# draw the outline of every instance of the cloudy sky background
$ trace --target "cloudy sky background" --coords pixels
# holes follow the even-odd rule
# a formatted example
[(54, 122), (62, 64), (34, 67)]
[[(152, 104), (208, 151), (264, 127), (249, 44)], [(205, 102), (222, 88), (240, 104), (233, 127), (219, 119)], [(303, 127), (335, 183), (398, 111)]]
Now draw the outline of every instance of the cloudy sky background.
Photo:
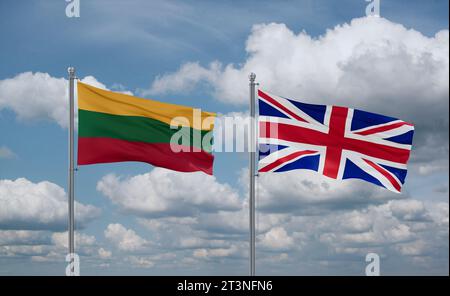
[[(248, 108), (248, 73), (254, 71), (262, 87), (274, 93), (314, 103), (342, 105), (397, 117), (415, 123), (416, 131), (411, 162), (404, 193), (399, 195), (358, 180), (336, 182), (309, 172), (300, 171), (259, 177), (257, 192), (257, 273), (287, 275), (364, 275), (366, 253), (375, 252), (381, 256), (381, 272), (386, 275), (423, 274), (449, 274), (449, 183), (449, 58), (448, 1), (434, 0), (428, 1), (382, 0), (381, 18), (366, 18), (364, 0), (325, 1), (141, 1), (81, 0), (81, 18), (71, 20), (65, 16), (65, 1), (0, 1), (0, 32), (2, 39), (0, 61), (0, 274), (64, 274), (67, 248), (67, 198), (66, 191), (68, 114), (66, 68), (76, 66), (78, 78), (95, 86), (227, 114), (245, 115)], [(81, 255), (81, 274), (202, 275), (244, 275), (248, 273), (248, 250), (247, 155), (243, 153), (216, 153), (214, 177), (199, 173), (178, 173), (139, 163), (107, 164), (81, 167), (76, 176), (76, 194), (77, 252)]]

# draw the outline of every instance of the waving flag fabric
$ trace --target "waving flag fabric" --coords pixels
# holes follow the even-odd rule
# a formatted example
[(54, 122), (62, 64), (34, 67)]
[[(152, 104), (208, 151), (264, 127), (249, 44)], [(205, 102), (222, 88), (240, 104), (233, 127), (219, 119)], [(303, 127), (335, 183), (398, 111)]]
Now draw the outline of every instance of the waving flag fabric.
[[(78, 81), (78, 116), (79, 120), (78, 139), (78, 165), (128, 161), (138, 161), (173, 170), (185, 172), (202, 171), (211, 175), (214, 157), (211, 152), (213, 121), (214, 113), (196, 111), (198, 116), (194, 119), (195, 112), (193, 108), (149, 100), (104, 90), (82, 83)], [(180, 132), (185, 134), (184, 138), (189, 140), (179, 144), (170, 142), (174, 133)], [(212, 119), (210, 124), (204, 124), (206, 118)], [(181, 128), (172, 129), (171, 123)]]
[(386, 188), (395, 192), (400, 192), (407, 174), (407, 164), (411, 151), (414, 129), (412, 124), (390, 117), (349, 108), (334, 106), (306, 104), (298, 101), (273, 95), (259, 89), (258, 93), (259, 109), (259, 173), (282, 172), (299, 169), (305, 169), (312, 170), (334, 179), (346, 179), (357, 178)]

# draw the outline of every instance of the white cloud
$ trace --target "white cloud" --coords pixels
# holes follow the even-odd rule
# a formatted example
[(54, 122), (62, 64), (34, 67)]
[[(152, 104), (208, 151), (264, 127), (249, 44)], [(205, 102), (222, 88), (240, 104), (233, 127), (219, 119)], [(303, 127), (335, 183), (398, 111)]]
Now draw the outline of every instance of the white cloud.
[(274, 227), (269, 231), (262, 236), (261, 241), (262, 246), (273, 250), (284, 250), (289, 249), (293, 246), (294, 240), (293, 238), (289, 236), (285, 229), (282, 227)]
[[(78, 248), (83, 247), (92, 246), (96, 243), (96, 239), (95, 236), (89, 235), (83, 233), (77, 232), (75, 232), (75, 244)], [(66, 232), (56, 232), (52, 234), (52, 241), (53, 243), (57, 248), (68, 249), (68, 233)]]
[[(391, 199), (399, 199), (405, 196), (391, 193), (380, 187), (371, 185), (359, 180), (346, 180), (344, 181), (331, 179), (320, 175), (315, 172), (304, 170), (287, 172), (282, 174), (260, 174), (258, 178), (258, 208), (262, 211), (272, 213), (296, 213), (313, 215), (331, 209), (348, 209), (364, 207), (371, 204), (377, 204), (382, 203)], [(247, 184), (248, 175), (243, 173), (242, 178), (242, 183)]]
[[(448, 203), (424, 202), (410, 199), (389, 201), (376, 205), (371, 205), (352, 210), (342, 209), (297, 215), (283, 215), (289, 219), (279, 219), (268, 232), (258, 234), (257, 248), (262, 259), (268, 264), (267, 268), (277, 268), (281, 258), (272, 258), (273, 251), (284, 252), (288, 254), (290, 264), (301, 266), (308, 265), (311, 269), (303, 270), (307, 274), (311, 274), (315, 270), (320, 270), (319, 266), (324, 264), (334, 274), (341, 272), (347, 275), (352, 270), (358, 274), (358, 266), (352, 266), (351, 260), (361, 260), (369, 252), (376, 252), (383, 257), (384, 264), (402, 264), (410, 269), (420, 273), (425, 273), (431, 269), (445, 270), (445, 266), (442, 262), (448, 262)], [(348, 262), (348, 266), (344, 267), (331, 266), (335, 262)], [(268, 214), (259, 212), (260, 219), (265, 219)]]
[[(124, 94), (133, 96), (134, 95), (132, 91), (127, 90), (127, 88), (123, 85), (119, 83), (116, 83), (111, 86), (111, 90), (115, 91), (116, 92), (122, 93)], [(88, 82), (84, 82), (89, 84), (91, 84)]]
[(353, 211), (343, 214), (342, 218), (338, 224), (342, 229), (349, 232), (350, 233), (358, 233), (370, 231), (370, 230), (372, 226), (372, 222), (371, 220), (367, 218), (367, 214), (359, 211), (353, 210)]
[(173, 266), (172, 262), (176, 259), (177, 255), (174, 253), (161, 251), (160, 253), (153, 255), (131, 255), (124, 258), (124, 261), (128, 263), (133, 267), (138, 268), (146, 268), (146, 269), (154, 267), (157, 263), (161, 267), (169, 268)]
[(427, 211), (423, 202), (417, 200), (407, 199), (409, 200), (394, 201), (390, 202), (390, 209), (394, 216), (402, 220), (407, 221), (426, 221), (430, 219), (428, 215)]
[(90, 76), (87, 76), (82, 79), (81, 78), (81, 82), (88, 84), (101, 89), (109, 90), (104, 84), (100, 82), (94, 77), (89, 75)]
[(39, 231), (17, 230), (0, 230), (0, 246), (7, 245), (22, 245), (43, 244), (50, 243), (50, 237), (48, 233), (44, 231)]
[(221, 101), (237, 105), (248, 104), (248, 74), (254, 71), (262, 88), (280, 95), (319, 104), (342, 105), (388, 115), (412, 122), (416, 125), (416, 130), (412, 160), (422, 164), (419, 169), (422, 174), (427, 174), (448, 169), (448, 155), (449, 55), (449, 30), (443, 30), (428, 38), (419, 32), (383, 18), (366, 17), (352, 20), (349, 24), (339, 25), (318, 37), (313, 37), (304, 32), (296, 34), (285, 25), (275, 23), (255, 25), (246, 43), (247, 58), (243, 64), (230, 64), (223, 66), (218, 62), (214, 62), (208, 67), (202, 67), (195, 63), (183, 64), (177, 72), (159, 76), (154, 80), (149, 93), (186, 92), (196, 83), (205, 83), (213, 88), (213, 96)]
[[(267, 268), (275, 268), (280, 261), (294, 265), (306, 265), (313, 269), (303, 271), (308, 274), (325, 266), (332, 273), (337, 270), (333, 262), (348, 262), (348, 260), (363, 260), (366, 253), (375, 251), (385, 258), (387, 265), (398, 260), (410, 268), (423, 271), (436, 265), (436, 258), (447, 258), (444, 252), (448, 247), (448, 203), (431, 203), (418, 201), (357, 182), (342, 183), (319, 177), (313, 173), (300, 172), (291, 176), (285, 174), (275, 181), (276, 175), (268, 176), (269, 180), (262, 181), (260, 176), (258, 189), (257, 248), (261, 258)], [(138, 267), (149, 262), (148, 266), (184, 266), (192, 268), (204, 261), (239, 262), (248, 256), (248, 210), (247, 201), (243, 201), (238, 211), (221, 211), (210, 213), (202, 210), (193, 212), (189, 217), (158, 216), (138, 219), (139, 223), (147, 228), (151, 233), (153, 247), (142, 249), (132, 265)], [(159, 262), (147, 253), (151, 250), (173, 250), (183, 260), (163, 261)], [(341, 268), (344, 274), (358, 272), (358, 266), (349, 266)], [(241, 183), (246, 186), (246, 180), (242, 177)], [(115, 186), (111, 186), (111, 191), (117, 191)], [(274, 185), (280, 183), (279, 187)]]
[(430, 247), (430, 244), (428, 244), (422, 240), (418, 240), (411, 242), (397, 245), (396, 248), (400, 254), (410, 256), (418, 256), (422, 255), (426, 253)]
[(182, 237), (184, 238), (180, 238), (180, 242), (179, 243), (180, 247), (185, 248), (192, 248), (201, 246), (205, 244), (205, 240), (197, 237)]
[(103, 248), (99, 248), (98, 250), (98, 254), (101, 259), (108, 259), (112, 257), (112, 252), (107, 250)]
[[(24, 230), (28, 229), (35, 230), (61, 230), (67, 228), (67, 196), (64, 189), (53, 183), (46, 181), (34, 183), (24, 178), (20, 178), (15, 180), (0, 180), (0, 229), (11, 229)], [(77, 222), (77, 226), (82, 228), (88, 222), (99, 216), (100, 210), (93, 206), (75, 202), (75, 217)]]
[[(47, 73), (35, 72), (25, 72), (19, 74), (12, 78), (0, 80), (0, 110), (7, 109), (14, 111), (16, 113), (19, 120), (44, 120), (53, 121), (64, 128), (68, 128), (69, 115), (68, 92), (68, 80), (64, 78), (56, 78)], [(80, 80), (83, 82), (99, 88), (107, 89), (105, 85), (100, 82), (93, 76), (88, 76)], [(122, 92), (127, 92), (123, 89)], [(75, 111), (77, 114), (77, 107)]]
[(115, 224), (109, 224), (104, 232), (105, 238), (114, 244), (119, 250), (126, 251), (136, 251), (141, 250), (147, 246), (150, 243), (135, 233), (135, 231), (131, 229), (127, 229), (122, 225), (117, 223)]
[(0, 109), (10, 109), (14, 111), (20, 120), (43, 119), (56, 121), (61, 126), (66, 127), (68, 122), (68, 113), (67, 100), (68, 88), (67, 80), (63, 78), (55, 78), (46, 73), (40, 73), (24, 72), (14, 77), (0, 81)]
[[(448, 79), (448, 32), (444, 31), (431, 38), (383, 19), (373, 20), (361, 19), (328, 31), (324, 36), (314, 39), (305, 33), (295, 34), (282, 24), (256, 25), (247, 43), (248, 59), (241, 65), (222, 66), (216, 62), (205, 68), (193, 62), (181, 67), (178, 73), (161, 76), (156, 79), (150, 92), (185, 91), (194, 88), (196, 82), (205, 82), (213, 86), (218, 99), (236, 104), (247, 104), (248, 72), (255, 71), (263, 86), (279, 94), (320, 103), (342, 104), (397, 116), (418, 123), (413, 160), (420, 163), (418, 171), (425, 174), (447, 169), (449, 165), (438, 156), (448, 154)], [(333, 261), (340, 263), (360, 260), (369, 251), (378, 250), (388, 265), (392, 258), (424, 263), (431, 259), (448, 261), (448, 203), (423, 202), (409, 199), (395, 200), (406, 196), (391, 195), (383, 189), (357, 181), (337, 182), (310, 172), (301, 171), (274, 175), (261, 175), (258, 180), (258, 251), (261, 257), (279, 266), (279, 261), (297, 266), (325, 266), (333, 272)], [(122, 252), (139, 252), (139, 256), (127, 256), (122, 259), (133, 266), (150, 268), (158, 264), (158, 260), (175, 261), (175, 255), (156, 257), (146, 253), (170, 249), (182, 254), (182, 262), (195, 269), (200, 260), (216, 259), (225, 260), (245, 253), (248, 248), (248, 208), (245, 202), (241, 202), (236, 190), (203, 174), (182, 174), (156, 169), (149, 173), (127, 178), (108, 175), (99, 182), (97, 188), (123, 210), (141, 217), (138, 221), (152, 233), (152, 248), (147, 248), (149, 241), (119, 224), (110, 224), (105, 231), (105, 237)], [(35, 261), (51, 260), (57, 253), (54, 249), (63, 250), (67, 244), (67, 233), (56, 234), (9, 230), (0, 232), (0, 254), (9, 256), (32, 254)], [(64, 120), (45, 109), (52, 104), (43, 101), (45, 112), (31, 112), (32, 116), (9, 102), (5, 102), (3, 95), (13, 84), (7, 79), (0, 82), (0, 107), (14, 110), (21, 119), (48, 118), (65, 127)], [(112, 252), (98, 246), (91, 236), (86, 236), (84, 242), (96, 251), (92, 253), (102, 259), (112, 258)], [(113, 84), (112, 89), (126, 91), (123, 86)], [(26, 76), (31, 79), (45, 75), (36, 73)], [(95, 84), (94, 78), (86, 77), (85, 82)], [(4, 214), (0, 206), (0, 226)], [(47, 196), (50, 190), (44, 189), (42, 195)], [(433, 138), (428, 137), (427, 131), (433, 132)], [(53, 245), (48, 245), (49, 236)]]
[(155, 264), (153, 261), (148, 258), (140, 256), (128, 256), (127, 259), (128, 263), (129, 261), (133, 267), (142, 268), (150, 268), (154, 266)]
[(231, 211), (240, 209), (240, 202), (237, 192), (228, 185), (219, 183), (214, 176), (210, 176), (199, 172), (193, 173), (180, 173), (160, 168), (155, 168), (149, 173), (138, 175), (128, 178), (121, 178), (111, 174), (104, 177), (97, 183), (97, 189), (114, 203), (118, 205), (124, 210), (144, 217), (161, 216), (188, 216), (199, 211), (214, 212), (220, 210), (229, 210)]
[(8, 147), (4, 146), (0, 146), (0, 159), (10, 159), (16, 157), (16, 154), (11, 150)]
[[(197, 224), (193, 226), (195, 229), (204, 230), (218, 234), (227, 235), (247, 235), (249, 226), (249, 214), (248, 203), (246, 200), (239, 211), (232, 212), (226, 211), (221, 211), (217, 213), (204, 213), (199, 215)], [(266, 213), (262, 214), (259, 210), (259, 204), (258, 206), (256, 225), (256, 229), (258, 233), (266, 232), (276, 225), (284, 222), (288, 219), (285, 214), (273, 213)]]
[[(25, 256), (30, 257), (31, 260), (37, 262), (63, 262), (68, 250), (68, 236), (67, 232), (38, 231), (19, 230), (21, 231), (9, 230), (4, 231), (0, 231), (0, 257), (4, 256), (11, 257), (21, 257)], [(87, 235), (78, 231), (75, 234), (75, 238), (76, 252), (83, 256), (91, 256), (95, 253), (93, 251), (96, 244), (95, 236)]]
[[(372, 104), (365, 99), (376, 95), (381, 100), (390, 100), (394, 97), (403, 103), (410, 97), (405, 94), (414, 94), (415, 100), (419, 97), (417, 91), (426, 100), (441, 100), (443, 95), (448, 94), (448, 30), (437, 33), (435, 37), (429, 38), (416, 31), (411, 30), (382, 18), (368, 18), (353, 19), (350, 24), (339, 25), (317, 38), (312, 37), (303, 32), (296, 34), (283, 24), (267, 24), (255, 25), (246, 43), (246, 50), (249, 55), (245, 63), (238, 67), (231, 63), (222, 69), (216, 61), (207, 68), (202, 68), (196, 62), (183, 65), (178, 72), (158, 77), (153, 83), (152, 92), (185, 91), (185, 86), (200, 81), (210, 82), (216, 89), (216, 96), (223, 101), (240, 104), (247, 103), (248, 81), (248, 73), (255, 72), (258, 76), (258, 80), (264, 87), (282, 95), (321, 100), (325, 103), (334, 102), (338, 99), (350, 98), (353, 103)], [(380, 102), (374, 102), (378, 107)]]
[(192, 91), (198, 82), (205, 81), (214, 84), (218, 81), (215, 80), (221, 75), (221, 64), (217, 62), (211, 63), (207, 69), (201, 66), (196, 62), (183, 64), (176, 73), (159, 76), (155, 79), (150, 90), (142, 91), (143, 95), (153, 95), (167, 92), (169, 90), (172, 92), (181, 92)]
[(376, 246), (382, 247), (389, 244), (407, 241), (413, 238), (413, 235), (407, 225), (399, 224), (401, 225), (393, 224), (386, 227), (381, 224), (376, 224), (371, 227), (382, 227), (382, 229), (376, 229), (364, 232), (356, 233), (339, 233), (341, 234), (327, 233), (321, 235), (321, 241), (331, 245), (331, 246), (335, 246), (336, 250), (353, 250), (358, 251), (362, 248), (364, 249)]
[(447, 202), (439, 202), (437, 203), (429, 203), (427, 206), (430, 215), (435, 223), (440, 226), (449, 228), (449, 203)]
[(223, 257), (227, 257), (232, 255), (236, 253), (238, 250), (235, 246), (233, 246), (229, 248), (221, 248), (205, 249), (205, 248), (194, 250), (193, 255), (193, 256), (197, 258), (201, 258), (205, 259), (208, 258)]
[(143, 218), (139, 218), (137, 219), (139, 223), (148, 229), (152, 231), (164, 231), (169, 230), (167, 229), (173, 226), (174, 224), (190, 226), (198, 223), (197, 221), (197, 217), (166, 217), (162, 218), (158, 217), (158, 218), (147, 219)]
[(26, 256), (44, 256), (51, 250), (51, 246), (43, 245), (7, 245), (5, 246), (0, 246), (0, 257), (5, 257)]
[[(338, 253), (344, 252), (346, 253), (350, 252), (355, 253), (362, 250), (366, 251), (374, 247), (378, 247), (387, 252), (390, 245), (399, 246), (407, 245), (422, 239), (424, 231), (430, 231), (437, 232), (440, 227), (432, 223), (422, 224), (422, 218), (428, 216), (428, 209), (417, 206), (417, 201), (411, 200), (403, 201), (391, 201), (385, 204), (377, 206), (370, 206), (369, 208), (358, 211), (353, 211), (351, 215), (347, 213), (334, 215), (330, 214), (322, 218), (322, 222), (316, 225), (312, 225), (308, 231), (315, 229), (320, 235), (320, 241), (333, 247)], [(357, 222), (364, 227), (355, 227), (351, 224), (355, 221), (354, 216), (358, 216)], [(441, 244), (439, 239), (431, 243)], [(399, 251), (402, 247), (395, 247)], [(420, 224), (421, 227), (415, 227)], [(420, 212), (419, 216), (416, 215)]]

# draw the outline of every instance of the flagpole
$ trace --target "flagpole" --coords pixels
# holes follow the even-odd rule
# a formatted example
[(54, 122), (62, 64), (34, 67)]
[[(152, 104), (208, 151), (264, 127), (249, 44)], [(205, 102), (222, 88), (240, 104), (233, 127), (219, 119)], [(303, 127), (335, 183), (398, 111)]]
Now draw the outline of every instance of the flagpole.
[(76, 78), (75, 75), (75, 67), (68, 67), (69, 81), (69, 144), (69, 165), (68, 188), (68, 210), (69, 222), (68, 220), (69, 251), (71, 262), (69, 263), (72, 267), (70, 270), (70, 275), (74, 275), (74, 264), (73, 264), (75, 249), (74, 242), (74, 223), (75, 225), (74, 216), (74, 83)]
[(255, 276), (255, 241), (256, 237), (255, 232), (255, 150), (256, 152), (255, 145), (256, 141), (255, 136), (255, 104), (256, 84), (255, 82), (256, 76), (254, 72), (249, 75), (250, 85), (250, 129), (249, 152), (250, 150), (249, 159), (250, 157), (249, 166), (249, 175), (250, 179), (249, 184), (249, 203), (250, 245), (250, 276)]

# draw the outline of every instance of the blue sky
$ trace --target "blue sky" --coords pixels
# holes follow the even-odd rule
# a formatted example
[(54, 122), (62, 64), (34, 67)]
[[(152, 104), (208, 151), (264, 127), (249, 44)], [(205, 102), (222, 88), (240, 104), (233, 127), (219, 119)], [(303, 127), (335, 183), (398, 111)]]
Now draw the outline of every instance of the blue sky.
[[(125, 90), (163, 101), (194, 106), (221, 113), (246, 112), (247, 73), (255, 70), (261, 84), (278, 93), (325, 104), (341, 104), (387, 114), (417, 123), (416, 145), (404, 195), (395, 196), (359, 182), (337, 184), (318, 176), (296, 172), (272, 181), (288, 187), (285, 191), (261, 178), (260, 202), (267, 207), (280, 200), (292, 206), (293, 212), (259, 214), (258, 252), (262, 259), (257, 266), (261, 274), (363, 274), (365, 254), (374, 249), (382, 255), (382, 269), (385, 274), (448, 274), (448, 1), (381, 0), (381, 21), (365, 19), (366, 2), (362, 0), (320, 1), (97, 1), (81, 0), (81, 18), (66, 18), (64, 1), (15, 1), (0, 2), (0, 29), (2, 40), (0, 59), (0, 156), (1, 203), (25, 196), (28, 201), (37, 198), (43, 203), (42, 211), (56, 200), (45, 200), (60, 193), (51, 186), (66, 188), (67, 154), (67, 127), (52, 111), (64, 107), (64, 82), (67, 66), (76, 66), (78, 77), (99, 83), (112, 90)], [(140, 215), (126, 205), (127, 197), (139, 199), (154, 195), (157, 201), (165, 197), (183, 200), (169, 187), (155, 193), (151, 188), (159, 178), (178, 180), (179, 174), (166, 174), (146, 164), (136, 163), (107, 164), (81, 167), (76, 177), (76, 198), (81, 204), (94, 206), (85, 210), (84, 242), (80, 244), (83, 274), (247, 274), (246, 233), (245, 224), (225, 225), (223, 231), (217, 231), (218, 214), (227, 222), (245, 214), (245, 179), (242, 175), (248, 161), (244, 153), (216, 153), (215, 179), (185, 178), (203, 188), (205, 193), (226, 192), (215, 213), (207, 213), (204, 196), (194, 212), (182, 217)], [(64, 247), (59, 236), (61, 223), (56, 209), (43, 219), (39, 212), (27, 211), (22, 216), (0, 211), (0, 274), (64, 274)], [(221, 211), (235, 194), (242, 203), (240, 209), (233, 212)], [(283, 86), (295, 74), (309, 79), (298, 82), (311, 87)], [(335, 192), (318, 192), (307, 183), (328, 184)], [(147, 194), (129, 186), (140, 180), (148, 180)], [(391, 82), (385, 89), (366, 83), (374, 77), (381, 77), (379, 83)], [(36, 229), (30, 226), (36, 218), (47, 221)], [(369, 226), (351, 230), (347, 226), (359, 222)], [(331, 88), (335, 75), (339, 75), (340, 88)], [(332, 209), (333, 197), (342, 202), (339, 209)], [(307, 197), (315, 194), (324, 202), (311, 202)], [(98, 189), (101, 182), (117, 192)], [(24, 72), (47, 73), (40, 75), (16, 76)], [(192, 66), (185, 75), (182, 70), (185, 65)], [(388, 214), (390, 223), (380, 221)], [(342, 228), (333, 230), (331, 226), (343, 224)], [(219, 65), (216, 70), (209, 65), (215, 62)], [(310, 213), (295, 208), (310, 208)], [(235, 77), (245, 77), (236, 84)], [(291, 188), (306, 190), (302, 194)], [(53, 185), (41, 185), (45, 180)]]

